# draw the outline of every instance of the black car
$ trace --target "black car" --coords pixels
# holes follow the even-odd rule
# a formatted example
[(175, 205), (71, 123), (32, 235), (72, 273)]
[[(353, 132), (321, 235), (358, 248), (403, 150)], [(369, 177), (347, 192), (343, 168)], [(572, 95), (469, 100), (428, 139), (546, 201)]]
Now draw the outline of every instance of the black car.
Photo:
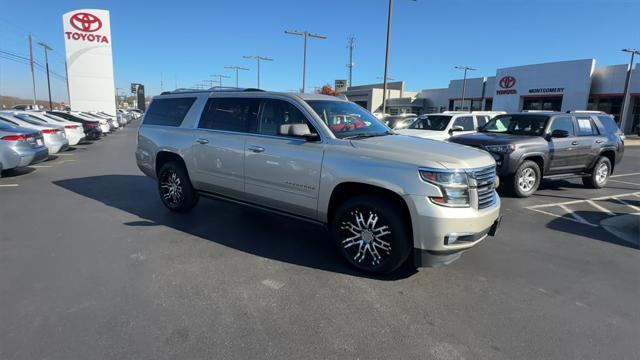
[(57, 116), (72, 122), (81, 123), (84, 131), (88, 140), (96, 140), (100, 138), (103, 134), (98, 121), (92, 121), (84, 119), (62, 111), (47, 111), (47, 113)]
[(449, 139), (450, 142), (481, 148), (491, 153), (497, 163), (497, 172), (505, 186), (519, 197), (528, 197), (536, 191), (542, 178), (566, 178), (572, 176), (581, 177), (585, 187), (600, 188), (606, 184), (615, 167), (622, 159), (624, 150), (624, 136), (611, 116), (600, 112), (582, 112), (562, 113), (558, 112), (540, 113), (532, 112), (498, 115), (481, 128), (478, 133), (458, 136)]

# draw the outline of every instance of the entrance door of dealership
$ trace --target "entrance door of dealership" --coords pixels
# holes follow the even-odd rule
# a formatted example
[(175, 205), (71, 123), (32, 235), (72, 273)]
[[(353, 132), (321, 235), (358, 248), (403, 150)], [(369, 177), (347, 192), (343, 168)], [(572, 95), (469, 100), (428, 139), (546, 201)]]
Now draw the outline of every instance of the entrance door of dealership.
[(526, 97), (524, 98), (522, 110), (533, 110), (556, 111), (561, 111), (562, 101), (562, 96), (554, 96), (552, 97)]

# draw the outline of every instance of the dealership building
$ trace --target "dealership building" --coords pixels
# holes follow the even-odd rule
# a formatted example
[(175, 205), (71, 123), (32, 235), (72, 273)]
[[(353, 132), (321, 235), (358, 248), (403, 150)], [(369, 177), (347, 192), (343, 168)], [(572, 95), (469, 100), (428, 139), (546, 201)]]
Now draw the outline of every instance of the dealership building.
[[(558, 111), (581, 110), (598, 110), (614, 115), (619, 123), (628, 65), (617, 65), (597, 67), (595, 59), (585, 59), (502, 68), (497, 69), (495, 76), (466, 79), (464, 105), (462, 101), (463, 79), (451, 80), (447, 88), (427, 89), (417, 92), (406, 91), (402, 81), (388, 83), (387, 112), (391, 114), (409, 113), (420, 114), (464, 109), (516, 112), (526, 110), (543, 110)], [(383, 88), (383, 83), (349, 87), (343, 94), (351, 100), (373, 112), (381, 111)], [(636, 65), (631, 79), (630, 96), (631, 100), (624, 130), (629, 134), (640, 122), (640, 70)]]

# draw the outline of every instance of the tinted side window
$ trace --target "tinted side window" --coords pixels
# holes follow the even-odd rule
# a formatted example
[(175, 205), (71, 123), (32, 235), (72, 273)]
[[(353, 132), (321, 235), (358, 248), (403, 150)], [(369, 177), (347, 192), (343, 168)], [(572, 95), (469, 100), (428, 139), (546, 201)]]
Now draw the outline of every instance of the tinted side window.
[[(285, 124), (307, 124), (312, 132), (314, 131), (307, 119), (297, 107), (287, 101), (271, 99), (266, 101), (265, 101), (257, 132), (264, 135), (277, 135), (279, 126)], [(345, 122), (349, 121), (349, 117), (345, 116), (340, 119)]]
[(476, 117), (477, 121), (477, 126), (480, 127), (484, 126), (489, 120), (489, 117), (487, 116), (478, 116)]
[(619, 130), (618, 126), (614, 120), (611, 116), (606, 116), (602, 115), (604, 116), (598, 116), (598, 120), (599, 120), (603, 127), (599, 129), (601, 133), (606, 134), (617, 133)]
[(553, 121), (549, 129), (549, 132), (553, 132), (555, 130), (564, 130), (568, 132), (569, 136), (573, 136), (575, 135), (573, 123), (572, 118), (567, 116), (562, 116), (560, 117), (556, 117)]
[(200, 128), (228, 131), (254, 133), (256, 128), (260, 99), (242, 98), (211, 98), (208, 101), (202, 114), (199, 125)]
[(589, 136), (596, 135), (598, 131), (594, 128), (593, 121), (588, 117), (579, 117), (577, 118), (578, 126), (578, 132), (580, 136)]
[(461, 117), (457, 117), (452, 125), (452, 128), (456, 126), (461, 126), (464, 132), (465, 131), (471, 131), (475, 130), (472, 116), (465, 116)]
[(144, 124), (150, 125), (179, 126), (194, 102), (196, 98), (194, 97), (190, 97), (188, 98), (176, 98), (156, 99), (152, 101), (144, 119)]

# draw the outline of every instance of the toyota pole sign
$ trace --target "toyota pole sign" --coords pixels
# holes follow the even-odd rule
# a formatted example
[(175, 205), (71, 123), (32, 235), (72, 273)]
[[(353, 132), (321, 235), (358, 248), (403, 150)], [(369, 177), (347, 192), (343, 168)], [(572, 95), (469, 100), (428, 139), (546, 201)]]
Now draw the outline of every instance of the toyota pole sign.
[(113, 67), (109, 10), (82, 9), (69, 12), (63, 15), (63, 21), (70, 103), (72, 110), (81, 111), (102, 111), (114, 115), (116, 111), (115, 96), (115, 88), (113, 76)]

